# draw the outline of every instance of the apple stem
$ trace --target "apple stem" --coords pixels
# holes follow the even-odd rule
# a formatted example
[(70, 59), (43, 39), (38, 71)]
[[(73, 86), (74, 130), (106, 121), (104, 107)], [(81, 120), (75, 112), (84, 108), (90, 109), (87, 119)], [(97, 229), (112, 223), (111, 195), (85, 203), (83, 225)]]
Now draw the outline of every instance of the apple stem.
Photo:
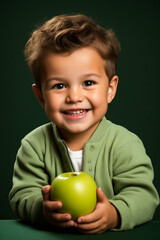
[(72, 176), (77, 176), (77, 174), (76, 173), (72, 173), (71, 177)]

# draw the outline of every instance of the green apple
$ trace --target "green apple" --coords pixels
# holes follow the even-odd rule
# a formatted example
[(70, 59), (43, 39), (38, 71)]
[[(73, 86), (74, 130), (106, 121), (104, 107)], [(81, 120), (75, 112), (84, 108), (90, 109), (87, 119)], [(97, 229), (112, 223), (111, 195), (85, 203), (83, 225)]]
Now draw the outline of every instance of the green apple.
[(63, 213), (67, 213), (71, 214), (73, 220), (76, 220), (78, 217), (86, 215), (92, 212), (95, 208), (97, 200), (96, 190), (97, 188), (96, 184), (92, 177), (88, 174), (84, 172), (67, 172), (59, 175), (54, 179), (51, 185), (51, 190), (50, 194), (51, 196), (51, 200), (56, 201), (61, 201), (62, 203), (62, 207), (59, 211)]

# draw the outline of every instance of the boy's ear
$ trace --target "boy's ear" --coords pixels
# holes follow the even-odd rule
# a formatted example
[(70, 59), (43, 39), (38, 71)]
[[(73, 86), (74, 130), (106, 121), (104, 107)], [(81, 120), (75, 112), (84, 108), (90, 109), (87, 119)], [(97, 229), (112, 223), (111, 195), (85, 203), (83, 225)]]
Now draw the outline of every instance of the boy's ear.
[(43, 108), (44, 106), (44, 100), (43, 95), (41, 91), (35, 83), (34, 85), (33, 83), (32, 88), (39, 102), (42, 106)]
[(116, 75), (114, 75), (109, 83), (108, 94), (108, 103), (111, 103), (114, 98), (116, 94), (118, 83), (118, 76)]

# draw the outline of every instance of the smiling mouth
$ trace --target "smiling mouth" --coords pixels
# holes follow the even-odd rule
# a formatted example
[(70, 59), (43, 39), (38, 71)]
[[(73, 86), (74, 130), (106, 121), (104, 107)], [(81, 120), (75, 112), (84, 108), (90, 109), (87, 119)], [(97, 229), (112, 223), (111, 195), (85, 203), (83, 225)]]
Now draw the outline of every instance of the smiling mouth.
[(89, 110), (83, 109), (79, 110), (72, 110), (64, 111), (63, 113), (67, 115), (73, 116), (82, 115), (86, 114)]

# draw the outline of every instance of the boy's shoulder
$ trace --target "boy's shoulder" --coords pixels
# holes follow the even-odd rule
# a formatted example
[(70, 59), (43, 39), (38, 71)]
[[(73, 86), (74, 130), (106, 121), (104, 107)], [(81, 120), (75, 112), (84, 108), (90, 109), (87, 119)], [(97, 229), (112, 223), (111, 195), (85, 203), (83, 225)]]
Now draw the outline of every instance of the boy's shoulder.
[(47, 123), (45, 124), (44, 124), (36, 128), (27, 134), (27, 135), (22, 139), (27, 141), (30, 142), (38, 141), (40, 142), (45, 140), (43, 139), (50, 138), (51, 135), (53, 131), (52, 132), (53, 127), (52, 125), (54, 124), (50, 123)]
[(98, 131), (98, 135), (103, 139), (103, 138), (112, 143), (119, 144), (117, 145), (122, 145), (127, 143), (131, 141), (135, 141), (141, 143), (142, 143), (141, 139), (134, 133), (129, 130), (126, 128), (120, 125), (114, 123), (109, 120), (108, 120), (104, 117), (102, 120), (101, 125)]

